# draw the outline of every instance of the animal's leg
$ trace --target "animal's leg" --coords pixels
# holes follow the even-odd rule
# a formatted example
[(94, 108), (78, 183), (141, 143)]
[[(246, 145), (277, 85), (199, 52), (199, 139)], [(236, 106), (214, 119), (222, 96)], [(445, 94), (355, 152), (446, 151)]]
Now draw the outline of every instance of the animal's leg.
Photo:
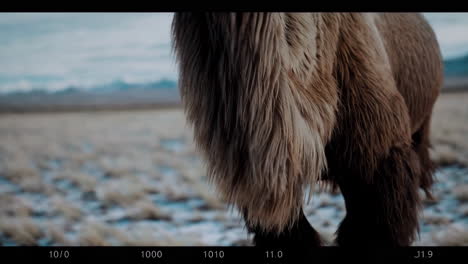
[(254, 242), (256, 246), (267, 247), (293, 247), (297, 248), (308, 247), (317, 247), (322, 245), (320, 237), (318, 233), (309, 223), (301, 209), (300, 216), (296, 222), (292, 225), (290, 229), (286, 229), (282, 232), (278, 234), (277, 232), (266, 232), (262, 230), (259, 226), (247, 226), (249, 232), (254, 233)]
[(419, 179), (419, 160), (417, 155), (411, 147), (389, 149), (388, 155), (380, 161), (371, 181), (362, 179), (359, 175), (345, 175), (337, 180), (345, 200), (347, 215), (340, 225), (337, 232), (337, 244), (341, 246), (409, 246), (418, 230), (418, 212), (420, 201), (418, 190), (420, 184)]
[(430, 132), (430, 116), (424, 122), (419, 130), (412, 135), (413, 145), (414, 150), (418, 154), (420, 162), (421, 175), (420, 177), (421, 187), (425, 191), (427, 196), (432, 197), (430, 193), (430, 189), (434, 181), (433, 174), (435, 169), (435, 165), (431, 159), (429, 154), (430, 142), (429, 138)]

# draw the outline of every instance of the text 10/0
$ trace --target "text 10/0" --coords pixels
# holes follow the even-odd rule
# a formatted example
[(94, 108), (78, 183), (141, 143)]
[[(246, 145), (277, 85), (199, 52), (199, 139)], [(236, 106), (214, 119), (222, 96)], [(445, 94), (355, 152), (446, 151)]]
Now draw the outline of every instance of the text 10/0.
[(52, 259), (60, 259), (65, 258), (63, 259), (68, 259), (70, 255), (69, 251), (65, 250), (52, 250), (50, 251), (49, 252), (49, 257)]

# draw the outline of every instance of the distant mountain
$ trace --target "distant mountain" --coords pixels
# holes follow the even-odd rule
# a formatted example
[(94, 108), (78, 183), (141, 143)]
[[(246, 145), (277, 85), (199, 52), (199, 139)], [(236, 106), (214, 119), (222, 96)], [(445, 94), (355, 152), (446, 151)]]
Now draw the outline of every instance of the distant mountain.
[(56, 94), (70, 94), (79, 93), (83, 90), (75, 86), (71, 86), (65, 89), (54, 92)]
[[(121, 91), (128, 90), (137, 89), (141, 90), (142, 89), (148, 90), (159, 89), (177, 89), (177, 82), (167, 79), (163, 79), (158, 81), (146, 83), (128, 83), (121, 80), (117, 80), (108, 84), (100, 85), (90, 88), (85, 89), (88, 91), (92, 91), (102, 93)], [(74, 90), (75, 86), (70, 89)]]
[(173, 105), (180, 103), (180, 98), (176, 82), (171, 80), (162, 80), (154, 82), (139, 84), (133, 84), (122, 81), (115, 81), (111, 83), (90, 88), (86, 88), (71, 86), (65, 89), (53, 92), (49, 92), (42, 89), (34, 90), (26, 92), (16, 92), (0, 95), (0, 111), (26, 111), (49, 110), (85, 109), (108, 108), (123, 108), (127, 107), (132, 108), (144, 106), (150, 106)]
[(91, 87), (70, 86), (64, 89), (59, 90), (55, 91), (50, 91), (45, 88), (38, 88), (28, 91), (14, 91), (5, 93), (0, 95), (0, 97), (6, 95), (16, 95), (20, 96), (37, 94), (35, 95), (52, 94), (74, 94), (84, 92), (109, 93), (119, 91), (131, 90), (136, 89), (140, 90), (142, 89), (146, 90), (169, 89), (177, 90), (177, 82), (167, 79), (163, 79), (158, 81), (146, 83), (128, 83), (121, 80), (117, 80), (110, 83), (98, 85)]
[(143, 85), (143, 88), (148, 89), (152, 89), (171, 88), (175, 88), (177, 87), (177, 83), (171, 80), (165, 79), (163, 79), (157, 82), (154, 82), (146, 84)]
[(468, 54), (462, 57), (459, 57), (449, 60), (444, 61), (445, 75), (451, 77), (455, 76), (459, 77), (462, 76), (467, 77), (468, 75)]

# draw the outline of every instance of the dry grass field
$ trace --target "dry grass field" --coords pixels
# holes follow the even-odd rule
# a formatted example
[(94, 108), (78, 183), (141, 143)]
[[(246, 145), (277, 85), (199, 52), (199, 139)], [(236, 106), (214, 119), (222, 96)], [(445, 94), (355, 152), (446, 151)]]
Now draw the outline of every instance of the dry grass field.
[[(112, 111), (91, 112), (6, 114), (0, 114), (0, 245), (244, 245), (248, 245), (250, 239), (237, 212), (228, 208), (216, 195), (212, 187), (207, 182), (202, 162), (195, 150), (190, 128), (186, 124), (182, 109), (164, 110)], [(468, 93), (442, 94), (437, 104), (432, 122), (433, 157), (439, 166), (437, 173), (438, 182), (434, 186), (435, 201), (425, 200), (421, 221), (421, 237), (414, 245), (468, 245)], [(328, 241), (332, 240), (334, 231), (345, 213), (341, 194), (323, 192), (315, 193), (305, 210), (310, 221)]]

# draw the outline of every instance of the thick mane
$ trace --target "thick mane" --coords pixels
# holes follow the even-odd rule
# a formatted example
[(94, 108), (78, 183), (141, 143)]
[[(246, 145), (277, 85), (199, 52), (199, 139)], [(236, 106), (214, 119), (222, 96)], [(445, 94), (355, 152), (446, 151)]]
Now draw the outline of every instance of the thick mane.
[[(256, 13), (228, 14), (182, 14), (175, 14), (172, 28), (174, 47), (179, 64), (180, 77), (179, 82), (181, 94), (188, 120), (193, 125), (195, 140), (207, 162), (209, 177), (218, 187), (224, 198), (229, 202), (238, 206), (252, 226), (261, 222), (262, 228), (279, 232), (296, 220), (303, 202), (304, 188), (313, 186), (327, 167), (325, 146), (331, 135), (334, 125), (338, 99), (336, 83), (332, 77), (334, 49), (338, 38), (338, 22), (327, 15), (305, 14)], [(319, 27), (325, 23), (332, 33), (321, 34)]]

